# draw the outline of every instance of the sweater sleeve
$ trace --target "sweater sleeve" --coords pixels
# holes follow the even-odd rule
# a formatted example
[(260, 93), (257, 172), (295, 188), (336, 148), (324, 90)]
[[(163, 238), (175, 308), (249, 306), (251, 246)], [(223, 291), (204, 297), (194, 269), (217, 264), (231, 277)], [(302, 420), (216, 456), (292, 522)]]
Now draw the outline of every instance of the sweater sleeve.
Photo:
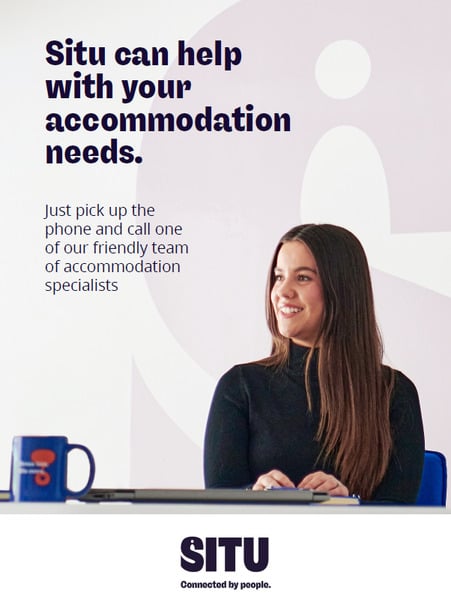
[(392, 400), (390, 416), (393, 440), (393, 449), (388, 468), (385, 476), (373, 495), (372, 501), (387, 502), (387, 501), (401, 504), (415, 504), (421, 481), (424, 458), (424, 433), (420, 405), (417, 391), (413, 383), (404, 375), (396, 370), (394, 394)]
[(204, 444), (204, 479), (206, 488), (236, 488), (248, 486), (252, 483), (249, 472), (248, 453), (249, 420), (247, 396), (242, 382), (240, 367), (236, 366), (226, 373), (219, 381), (214, 394), (207, 422)]

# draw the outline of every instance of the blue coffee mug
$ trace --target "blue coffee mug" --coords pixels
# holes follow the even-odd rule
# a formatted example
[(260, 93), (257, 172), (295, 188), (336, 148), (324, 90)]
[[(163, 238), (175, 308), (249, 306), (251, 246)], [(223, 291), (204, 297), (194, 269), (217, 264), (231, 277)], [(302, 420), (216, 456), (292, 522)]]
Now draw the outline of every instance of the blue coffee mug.
[[(19, 501), (63, 502), (68, 498), (77, 498), (83, 495), (91, 488), (95, 473), (95, 464), (93, 456), (88, 448), (79, 444), (69, 444), (66, 436), (16, 436), (13, 440), (11, 468), (11, 500)], [(90, 468), (88, 481), (83, 489), (79, 491), (72, 491), (67, 488), (68, 453), (75, 449), (80, 449), (87, 455)]]

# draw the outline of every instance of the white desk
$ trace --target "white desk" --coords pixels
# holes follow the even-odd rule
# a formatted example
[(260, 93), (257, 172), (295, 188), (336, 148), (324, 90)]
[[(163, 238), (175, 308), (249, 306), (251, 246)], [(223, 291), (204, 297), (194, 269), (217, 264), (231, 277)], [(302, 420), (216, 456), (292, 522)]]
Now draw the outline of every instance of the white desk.
[(194, 515), (204, 514), (211, 515), (269, 515), (317, 515), (344, 514), (348, 515), (389, 514), (405, 515), (410, 514), (437, 515), (447, 515), (451, 513), (451, 509), (438, 507), (392, 506), (364, 506), (346, 505), (342, 506), (311, 504), (300, 505), (296, 504), (271, 505), (249, 504), (240, 505), (196, 504), (151, 504), (111, 503), (80, 503), (73, 500), (66, 503), (14, 503), (8, 502), (0, 503), (0, 514), (88, 514), (113, 514), (132, 515), (136, 514), (157, 515), (167, 514)]

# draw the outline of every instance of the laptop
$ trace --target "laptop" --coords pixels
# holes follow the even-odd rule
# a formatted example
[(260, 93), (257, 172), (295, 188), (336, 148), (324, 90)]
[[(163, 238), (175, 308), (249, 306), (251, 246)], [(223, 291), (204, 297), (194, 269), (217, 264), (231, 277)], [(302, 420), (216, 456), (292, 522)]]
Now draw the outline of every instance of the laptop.
[(92, 503), (113, 502), (148, 503), (173, 504), (243, 504), (247, 503), (254, 504), (301, 504), (318, 503), (326, 501), (330, 498), (329, 493), (305, 489), (272, 489), (261, 491), (228, 488), (208, 489), (143, 489), (128, 489), (122, 488), (110, 489), (92, 488), (84, 496), (79, 498), (80, 501)]

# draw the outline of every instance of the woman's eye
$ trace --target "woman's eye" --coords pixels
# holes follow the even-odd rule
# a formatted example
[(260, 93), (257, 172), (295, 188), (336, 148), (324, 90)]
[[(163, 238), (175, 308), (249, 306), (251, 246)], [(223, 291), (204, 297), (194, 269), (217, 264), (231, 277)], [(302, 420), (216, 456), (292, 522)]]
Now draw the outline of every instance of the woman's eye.
[(279, 274), (275, 274), (274, 280), (276, 281), (280, 281), (282, 280), (282, 276)]
[(298, 277), (298, 281), (305, 282), (305, 281), (309, 281), (311, 279), (308, 276), (304, 275), (299, 275)]

